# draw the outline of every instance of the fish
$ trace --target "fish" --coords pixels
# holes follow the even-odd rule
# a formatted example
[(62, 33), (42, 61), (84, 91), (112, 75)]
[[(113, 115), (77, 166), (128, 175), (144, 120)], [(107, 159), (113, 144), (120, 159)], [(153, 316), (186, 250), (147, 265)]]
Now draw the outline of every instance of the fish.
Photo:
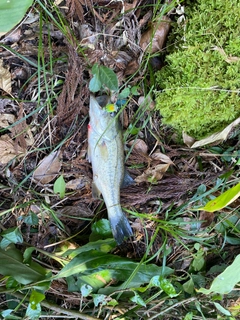
[(127, 218), (120, 205), (120, 187), (130, 185), (133, 181), (133, 180), (125, 169), (124, 164), (124, 149), (122, 132), (119, 121), (115, 112), (111, 112), (105, 107), (111, 105), (111, 100), (109, 96), (105, 95), (97, 97), (90, 95), (90, 106), (89, 111), (90, 121), (88, 125), (88, 159), (92, 166), (93, 175), (92, 192), (93, 198), (99, 198), (102, 194), (108, 213), (108, 217), (113, 235), (118, 245), (122, 244), (125, 237), (129, 239), (133, 234), (131, 227)]

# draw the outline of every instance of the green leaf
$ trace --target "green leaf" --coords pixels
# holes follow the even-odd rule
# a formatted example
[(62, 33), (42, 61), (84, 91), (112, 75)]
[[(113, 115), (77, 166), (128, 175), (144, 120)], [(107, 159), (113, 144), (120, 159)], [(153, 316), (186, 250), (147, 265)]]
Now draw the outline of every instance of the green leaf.
[(127, 98), (130, 94), (130, 88), (126, 87), (128, 88), (124, 88), (120, 93), (118, 97), (118, 99), (122, 99)]
[(174, 287), (168, 279), (164, 278), (160, 279), (160, 286), (163, 291), (170, 297), (174, 297), (178, 295), (176, 292), (175, 288)]
[(138, 91), (139, 87), (137, 86), (133, 86), (131, 89), (132, 96), (133, 95), (137, 96), (140, 95)]
[(183, 288), (186, 293), (187, 291), (187, 293), (192, 295), (194, 292), (194, 283), (192, 278), (191, 277), (188, 281), (183, 284)]
[(29, 301), (30, 303), (31, 309), (36, 310), (37, 306), (37, 304), (44, 300), (45, 299), (45, 295), (37, 291), (33, 290), (31, 293)]
[(92, 297), (93, 297), (93, 301), (96, 308), (101, 302), (102, 305), (106, 305), (107, 303), (106, 295), (100, 294), (93, 294)]
[(39, 319), (39, 318), (41, 314), (41, 307), (40, 303), (38, 303), (36, 304), (34, 310), (32, 307), (31, 303), (29, 303), (28, 306), (26, 313), (26, 317), (28, 317), (28, 319), (35, 320)]
[(16, 228), (10, 228), (6, 230), (1, 233), (2, 237), (6, 239), (10, 243), (14, 243), (14, 244), (18, 243), (22, 243), (23, 242), (23, 238), (21, 233), (18, 227)]
[(79, 254), (87, 251), (94, 250), (105, 253), (109, 252), (114, 248), (116, 247), (116, 241), (112, 238), (108, 239), (100, 240), (93, 242), (89, 242), (85, 245), (76, 249), (70, 249), (63, 253), (62, 257), (66, 257), (68, 256), (71, 258), (73, 258)]
[(58, 193), (60, 194), (60, 198), (64, 198), (65, 194), (66, 186), (66, 184), (64, 180), (63, 175), (62, 175), (55, 181), (54, 186), (54, 193)]
[(96, 92), (100, 90), (102, 86), (102, 84), (99, 78), (99, 76), (95, 75), (94, 75), (92, 79), (90, 81), (89, 86), (89, 90), (92, 92)]
[(90, 241), (92, 242), (102, 238), (107, 239), (112, 237), (112, 233), (109, 220), (107, 219), (102, 219), (100, 220), (95, 222), (92, 226), (92, 232), (90, 236)]
[(223, 307), (218, 303), (214, 302), (214, 304), (217, 310), (218, 310), (223, 314), (227, 316), (231, 316), (231, 315), (230, 311), (229, 311)]
[(39, 219), (37, 215), (35, 213), (31, 211), (28, 215), (24, 217), (23, 221), (28, 225), (38, 225), (39, 221)]
[(213, 212), (218, 211), (227, 206), (237, 199), (240, 195), (240, 183), (237, 184), (237, 185), (226, 191), (222, 194), (216, 198), (210, 201), (203, 207), (199, 208), (199, 210), (205, 210), (203, 211)]
[(92, 293), (92, 287), (88, 285), (84, 284), (81, 288), (80, 290), (83, 297), (86, 297)]
[(239, 273), (240, 267), (240, 255), (237, 255), (237, 256), (231, 265), (227, 267), (224, 271), (215, 278), (211, 285), (210, 289), (201, 288), (197, 291), (205, 294), (209, 294), (213, 292), (213, 293), (226, 294), (232, 291), (237, 283), (240, 282), (240, 271)]
[(34, 282), (40, 281), (48, 278), (49, 273), (48, 271), (35, 262), (31, 261), (28, 265), (23, 263), (23, 258), (22, 253), (18, 250), (10, 247), (5, 250), (0, 249), (0, 262), (1, 260), (0, 269), (0, 274), (7, 276), (11, 276), (20, 283), (25, 285)]
[(1, 0), (0, 3), (0, 37), (9, 31), (21, 21), (29, 7), (33, 4), (33, 0), (10, 1), (5, 0)]
[(138, 293), (134, 292), (134, 296), (130, 298), (131, 301), (136, 303), (141, 306), (146, 307), (146, 303), (144, 301)]
[[(132, 275), (133, 271), (138, 267), (138, 271), (131, 281), (128, 285), (128, 288), (133, 287), (138, 287), (145, 283), (149, 283), (152, 277), (162, 274), (162, 268), (152, 264), (147, 265), (143, 264), (139, 267), (137, 262), (133, 262), (129, 259), (106, 253), (99, 252), (95, 250), (81, 253), (66, 265), (54, 278), (56, 279), (64, 277), (68, 277), (74, 274), (78, 274), (79, 286), (80, 287), (85, 283), (93, 287), (94, 290), (104, 287), (114, 279), (123, 282)], [(172, 269), (164, 267), (165, 275), (172, 273)], [(116, 287), (112, 288), (108, 287), (103, 289), (107, 291), (116, 290)], [(105, 293), (102, 289), (101, 293)]]
[(104, 66), (99, 66), (99, 78), (102, 84), (103, 84), (111, 90), (116, 91), (118, 90), (118, 80), (116, 75), (113, 70), (110, 69)]

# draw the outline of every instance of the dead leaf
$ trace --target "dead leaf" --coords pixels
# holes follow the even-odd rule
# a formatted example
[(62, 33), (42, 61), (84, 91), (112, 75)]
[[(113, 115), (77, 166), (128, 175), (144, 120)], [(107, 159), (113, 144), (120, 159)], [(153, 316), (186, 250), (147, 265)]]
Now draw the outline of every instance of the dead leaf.
[[(16, 121), (16, 117), (12, 114), (0, 114), (0, 128), (6, 128), (8, 127)], [(10, 132), (12, 128), (8, 128), (9, 130)]]
[(146, 170), (143, 174), (135, 178), (135, 181), (138, 183), (145, 182), (149, 182), (153, 183), (158, 181), (162, 179), (163, 175), (168, 169), (170, 164), (160, 164), (152, 168), (150, 168)]
[(213, 144), (218, 144), (226, 140), (229, 134), (234, 128), (240, 124), (240, 116), (223, 130), (220, 132), (213, 134), (208, 137), (201, 140), (195, 142), (191, 147), (192, 148), (197, 148), (205, 145), (215, 143)]
[(6, 164), (17, 156), (24, 155), (23, 149), (21, 147), (17, 146), (15, 142), (11, 139), (9, 135), (5, 134), (7, 135), (2, 135), (0, 138), (0, 153), (1, 157), (0, 160), (0, 164)]
[(141, 47), (143, 51), (148, 51), (152, 53), (158, 52), (162, 49), (165, 42), (167, 36), (169, 32), (170, 28), (171, 19), (166, 16), (163, 16), (161, 20), (154, 23), (153, 24), (147, 31), (143, 33), (140, 42), (140, 47)]
[(192, 137), (188, 135), (184, 132), (182, 132), (182, 134), (183, 142), (189, 147), (191, 147), (194, 143), (196, 140)]
[(78, 190), (83, 188), (87, 185), (91, 186), (90, 185), (90, 183), (91, 183), (89, 178), (85, 176), (82, 176), (76, 179), (70, 180), (70, 181), (66, 183), (66, 188), (69, 189), (74, 190)]
[(172, 161), (167, 155), (160, 152), (156, 152), (152, 154), (151, 157), (152, 159), (160, 161), (164, 163), (166, 163), (170, 165), (170, 164), (174, 165), (174, 163)]
[(3, 62), (4, 61), (0, 60), (0, 88), (4, 90), (6, 92), (10, 94), (11, 94), (11, 74), (8, 69), (3, 67)]
[(142, 140), (141, 139), (137, 139), (135, 140), (131, 140), (129, 143), (130, 146), (134, 145), (133, 148), (135, 150), (138, 152), (142, 153), (143, 154), (147, 154), (148, 148), (147, 144)]
[(32, 177), (34, 181), (39, 182), (42, 184), (46, 184), (53, 180), (58, 174), (61, 168), (62, 163), (60, 159), (61, 153), (60, 151), (55, 151), (50, 154), (40, 161), (38, 166), (34, 172)]
[(214, 214), (213, 212), (201, 211), (200, 213), (199, 220), (202, 221), (203, 221), (201, 225), (201, 228), (204, 228), (210, 226), (214, 219)]

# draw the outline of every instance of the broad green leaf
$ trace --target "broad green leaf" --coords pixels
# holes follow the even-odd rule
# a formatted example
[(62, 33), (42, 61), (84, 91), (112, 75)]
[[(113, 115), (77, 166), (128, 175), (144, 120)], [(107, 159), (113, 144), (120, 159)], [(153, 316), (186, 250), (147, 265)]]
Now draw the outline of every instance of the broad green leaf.
[(23, 242), (23, 238), (21, 233), (18, 227), (17, 228), (13, 227), (15, 228), (10, 228), (6, 230), (1, 233), (2, 237), (6, 239), (11, 243), (17, 244), (15, 243), (21, 243)]
[(61, 175), (54, 183), (54, 192), (55, 194), (59, 193), (60, 197), (60, 198), (64, 198), (65, 194), (66, 186), (66, 184), (64, 180), (63, 175)]
[(0, 249), (0, 274), (7, 276), (11, 276), (20, 283), (25, 285), (34, 282), (40, 281), (48, 278), (48, 274), (47, 270), (42, 267), (38, 264), (32, 261), (30, 263), (26, 264), (23, 263), (23, 257), (21, 252), (15, 248), (7, 248), (6, 250)]
[(100, 252), (106, 253), (111, 251), (112, 249), (116, 247), (116, 242), (114, 239), (110, 238), (106, 239), (92, 242), (89, 242), (85, 245), (76, 249), (70, 249), (63, 253), (62, 257), (66, 257), (68, 256), (71, 258), (73, 258), (79, 254), (83, 252), (89, 251), (92, 250), (96, 250)]
[(237, 185), (226, 191), (222, 194), (216, 198), (210, 201), (203, 207), (199, 208), (199, 210), (205, 210), (203, 211), (213, 212), (218, 211), (227, 206), (237, 199), (240, 195), (240, 183), (237, 184)]
[[(81, 253), (77, 256), (63, 268), (55, 278), (69, 277), (74, 274), (78, 274), (79, 289), (84, 284), (88, 284), (95, 290), (97, 290), (104, 287), (114, 279), (119, 282), (123, 282), (130, 277), (138, 265), (138, 263), (134, 262), (129, 259), (110, 254), (99, 252), (95, 250)], [(138, 287), (145, 283), (149, 283), (152, 277), (158, 275), (162, 275), (162, 268), (152, 264), (147, 265), (143, 263), (139, 268), (136, 274), (128, 285), (128, 288), (133, 287)], [(172, 274), (172, 269), (168, 268), (165, 268), (165, 274)], [(112, 288), (104, 288), (108, 292), (112, 290), (116, 290), (116, 287)]]
[(44, 300), (45, 299), (45, 295), (37, 291), (33, 290), (31, 293), (29, 302), (30, 302), (31, 309), (35, 310), (37, 308), (37, 304)]
[(107, 219), (102, 219), (100, 220), (95, 222), (92, 226), (92, 232), (90, 236), (90, 241), (93, 242), (102, 238), (107, 239), (112, 237), (112, 233), (109, 220)]
[(103, 84), (111, 90), (116, 91), (118, 90), (118, 80), (116, 75), (113, 70), (109, 69), (109, 68), (104, 66), (100, 66), (99, 69), (99, 78), (102, 84)]
[(231, 265), (229, 266), (220, 274), (214, 279), (210, 288), (210, 289), (201, 288), (197, 291), (205, 294), (216, 293), (222, 294), (226, 294), (230, 292), (234, 289), (235, 285), (239, 283), (240, 281), (240, 271), (239, 273), (240, 267), (240, 255), (237, 255), (237, 256)]
[(100, 90), (102, 86), (102, 84), (99, 78), (100, 77), (96, 75), (95, 74), (91, 80), (90, 79), (89, 86), (89, 90), (92, 92), (96, 92)]
[(28, 9), (32, 4), (34, 0), (18, 0), (20, 1), (14, 0), (1, 0), (0, 3), (0, 36), (4, 35), (6, 33), (12, 29), (14, 27), (21, 21)]

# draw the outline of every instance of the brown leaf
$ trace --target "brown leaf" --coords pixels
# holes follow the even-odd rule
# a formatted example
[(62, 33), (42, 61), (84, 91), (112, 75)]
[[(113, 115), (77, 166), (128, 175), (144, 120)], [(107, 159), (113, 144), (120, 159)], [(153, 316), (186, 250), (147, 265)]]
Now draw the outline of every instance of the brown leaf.
[(140, 47), (141, 47), (143, 51), (148, 51), (152, 53), (158, 52), (162, 49), (170, 29), (170, 25), (171, 19), (165, 16), (163, 16), (160, 22), (158, 21), (154, 23), (153, 24), (147, 31), (143, 33), (140, 42)]
[(142, 140), (141, 139), (137, 139), (135, 140), (131, 140), (129, 143), (130, 146), (134, 145), (133, 148), (135, 150), (138, 152), (145, 154), (147, 154), (148, 148), (147, 144)]
[(200, 213), (199, 220), (203, 221), (201, 225), (201, 228), (204, 228), (208, 226), (213, 222), (214, 218), (214, 212), (201, 211)]
[(160, 152), (156, 152), (152, 154), (151, 157), (152, 159), (160, 161), (164, 163), (175, 165), (174, 164), (172, 161), (167, 155)]
[(83, 188), (87, 185), (90, 186), (90, 180), (89, 178), (85, 176), (82, 176), (76, 179), (70, 180), (70, 181), (66, 183), (66, 188), (69, 189), (74, 190), (78, 190)]
[(197, 148), (205, 145), (214, 143), (215, 144), (221, 143), (222, 141), (226, 140), (229, 134), (236, 126), (240, 125), (240, 116), (223, 130), (221, 132), (215, 133), (210, 136), (199, 141), (197, 141), (190, 147), (193, 148)]
[(0, 88), (4, 90), (6, 92), (10, 94), (11, 94), (11, 74), (8, 69), (3, 67), (3, 62), (4, 61), (0, 60)]
[(169, 164), (160, 164), (152, 168), (150, 168), (146, 170), (143, 174), (135, 178), (135, 180), (137, 183), (146, 182), (151, 182), (153, 183), (161, 179), (162, 179), (164, 173), (168, 170), (169, 166)]
[(55, 151), (50, 154), (40, 161), (38, 166), (34, 172), (32, 177), (36, 182), (40, 182), (42, 184), (46, 184), (53, 180), (58, 174), (61, 168), (62, 163), (61, 163), (60, 158), (61, 154), (60, 151)]
[[(6, 128), (8, 127), (16, 121), (16, 117), (14, 115), (10, 114), (0, 114), (0, 128)], [(10, 132), (12, 128), (9, 128), (9, 130)]]
[(183, 142), (189, 147), (191, 147), (194, 143), (196, 141), (195, 139), (184, 132), (182, 132), (182, 134)]
[(7, 135), (2, 135), (0, 138), (0, 153), (1, 157), (0, 160), (0, 164), (6, 164), (10, 161), (17, 156), (22, 155), (23, 157), (24, 153), (23, 150), (21, 147), (17, 146), (15, 142), (6, 134)]

